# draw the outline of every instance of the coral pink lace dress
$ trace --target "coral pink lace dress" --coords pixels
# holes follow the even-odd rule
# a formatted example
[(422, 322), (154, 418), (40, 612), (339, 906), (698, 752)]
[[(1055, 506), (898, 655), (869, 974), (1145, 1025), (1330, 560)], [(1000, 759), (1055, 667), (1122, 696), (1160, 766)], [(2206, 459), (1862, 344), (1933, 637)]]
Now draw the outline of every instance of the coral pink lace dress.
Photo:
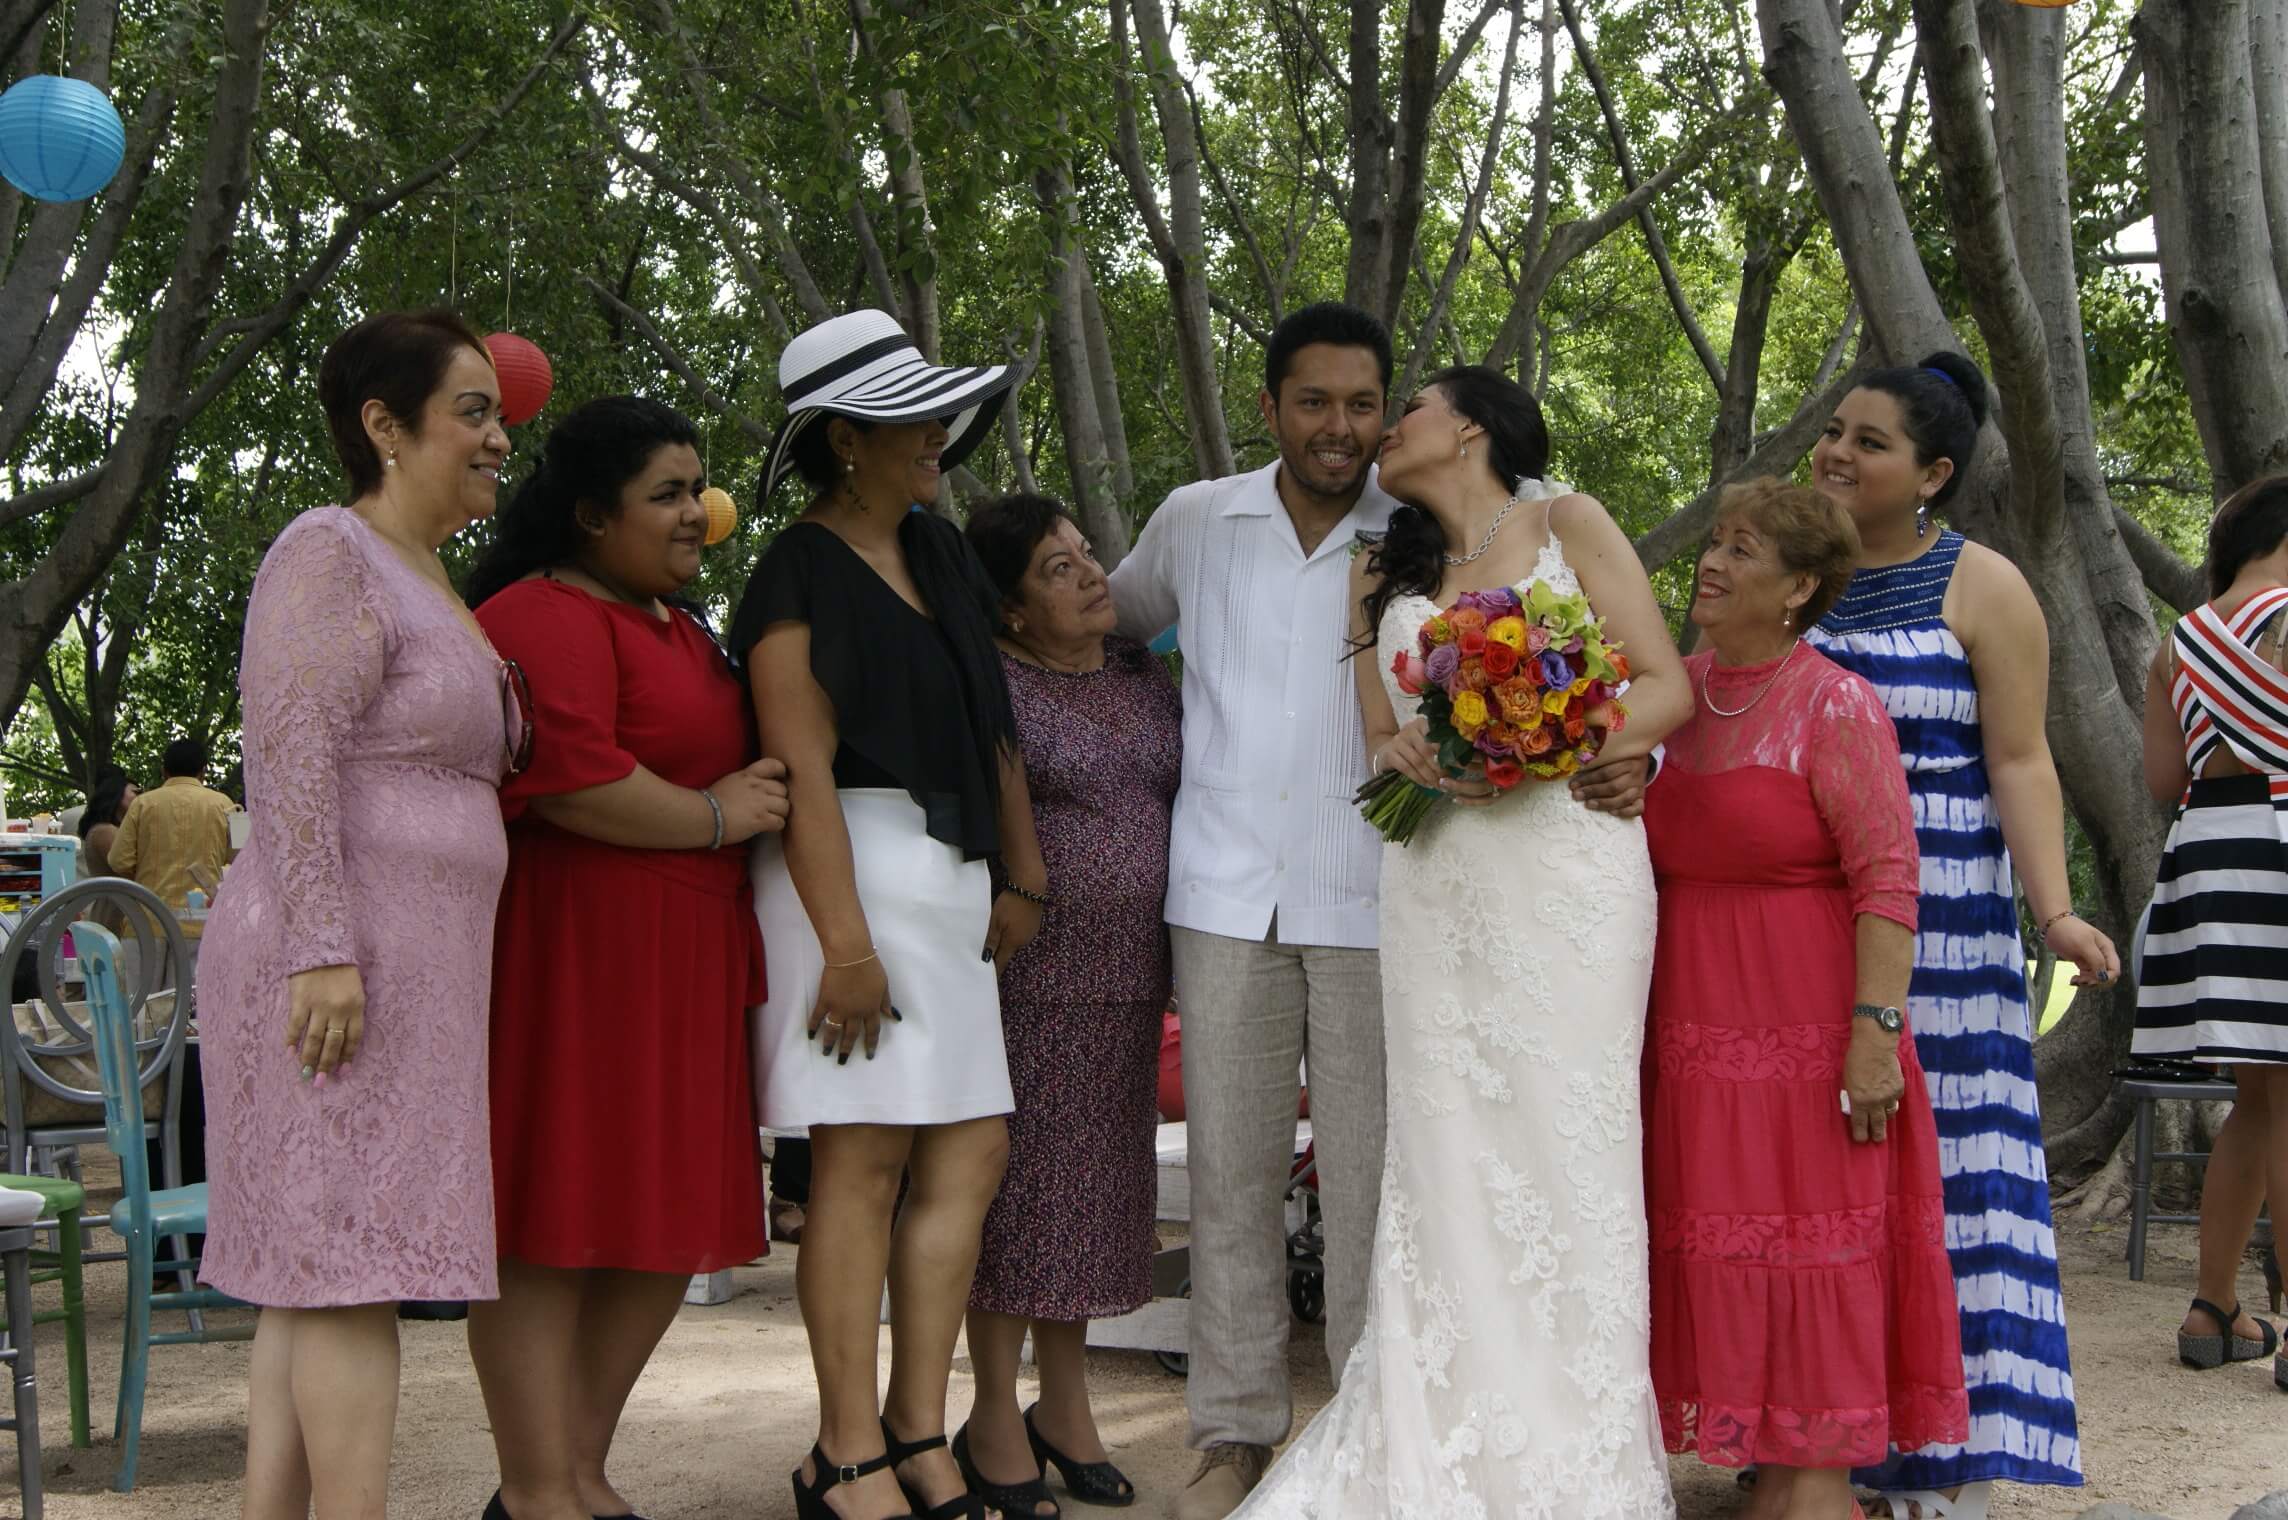
[(1919, 885), (1913, 818), (1893, 725), (1871, 686), (1806, 646), (1781, 663), (1713, 669), (1709, 652), (1686, 661), (1692, 685), (1708, 695), (1668, 747), (1645, 811), (1660, 902), (1644, 1089), (1652, 1266), (1652, 1367), (1666, 1445), (1716, 1464), (1835, 1468), (1877, 1464), (1891, 1450), (1966, 1438), (1967, 1410), (1931, 1105), (1910, 1033), (1898, 1047), (1907, 1091), (1882, 1143), (1854, 1144), (1838, 1100), (1856, 993), (1856, 916), (1871, 913), (1914, 928)]
[[(498, 662), (464, 616), (352, 511), (324, 507), (296, 518), (267, 553), (248, 608), (241, 673), (251, 846), (232, 867), (208, 924), (197, 985), (210, 1171), (210, 1226), (201, 1276), (213, 1286), (262, 1306), (321, 1307), (411, 1299), (476, 1299), (497, 1294), (487, 1095), (487, 1037), (492, 936), (507, 852), (497, 791), (507, 751)], [(292, 973), (341, 963), (359, 968), (365, 997), (364, 1043), (348, 1074), (321, 1087), (300, 1080), (300, 1058), (284, 1048)]]

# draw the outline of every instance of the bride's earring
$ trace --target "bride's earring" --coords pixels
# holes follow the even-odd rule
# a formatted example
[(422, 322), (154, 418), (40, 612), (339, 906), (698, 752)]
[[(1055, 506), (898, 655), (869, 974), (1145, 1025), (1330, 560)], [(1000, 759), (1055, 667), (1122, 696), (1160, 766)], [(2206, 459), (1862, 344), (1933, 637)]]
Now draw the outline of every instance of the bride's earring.
[(1469, 456), (1468, 444), (1465, 442), (1458, 444), (1457, 456), (1458, 460), (1466, 462)]
[(1930, 500), (1926, 497), (1918, 500), (1916, 511), (1916, 535), (1919, 540), (1927, 535), (1930, 527)]

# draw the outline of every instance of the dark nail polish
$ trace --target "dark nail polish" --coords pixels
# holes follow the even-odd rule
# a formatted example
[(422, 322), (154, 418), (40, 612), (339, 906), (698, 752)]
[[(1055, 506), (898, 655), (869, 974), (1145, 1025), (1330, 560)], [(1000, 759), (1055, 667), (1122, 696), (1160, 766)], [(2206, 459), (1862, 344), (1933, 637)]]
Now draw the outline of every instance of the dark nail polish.
[(849, 1054), (846, 1050), (838, 1059), (837, 1064), (845, 1067), (850, 1059)]
[(981, 954), (981, 962), (990, 962), (993, 958), (993, 950), (988, 946)]
[(894, 1021), (903, 1022), (903, 1014), (893, 1006), (889, 1011), (890, 1016)]

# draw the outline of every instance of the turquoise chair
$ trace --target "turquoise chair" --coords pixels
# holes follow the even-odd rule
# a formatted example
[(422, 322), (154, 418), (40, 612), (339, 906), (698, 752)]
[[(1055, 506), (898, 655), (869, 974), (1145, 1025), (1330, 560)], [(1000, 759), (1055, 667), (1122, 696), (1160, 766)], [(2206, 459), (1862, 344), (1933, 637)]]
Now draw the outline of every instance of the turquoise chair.
[[(118, 975), (118, 940), (100, 925), (84, 920), (71, 928), (84, 976), (105, 1101), (106, 1140), (119, 1162), (123, 1192), (109, 1215), (109, 1227), (123, 1238), (128, 1266), (128, 1298), (114, 1437), (123, 1447), (113, 1489), (124, 1494), (134, 1487), (148, 1356), (151, 1346), (251, 1339), (253, 1326), (208, 1329), (200, 1322), (187, 1331), (153, 1334), (150, 1323), (153, 1310), (188, 1311), (247, 1306), (229, 1296), (202, 1287), (155, 1293), (153, 1268), (159, 1239), (206, 1233), (209, 1193), (205, 1183), (154, 1191), (149, 1184), (146, 1132), (132, 1021)], [(195, 1272), (195, 1259), (184, 1267)]]

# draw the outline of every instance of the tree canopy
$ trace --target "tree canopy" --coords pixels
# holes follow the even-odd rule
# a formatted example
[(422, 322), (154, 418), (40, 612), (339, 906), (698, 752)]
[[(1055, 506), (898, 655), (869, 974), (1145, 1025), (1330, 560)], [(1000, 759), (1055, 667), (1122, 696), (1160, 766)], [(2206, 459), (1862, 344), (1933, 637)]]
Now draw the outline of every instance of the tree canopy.
[[(941, 511), (1017, 486), (1068, 497), (1109, 561), (1170, 488), (1271, 457), (1254, 405), (1270, 327), (1306, 301), (1344, 298), (1386, 318), (1399, 350), (1393, 405), (1433, 367), (1479, 361), (1514, 370), (1544, 400), (1559, 475), (1600, 496), (1630, 532), (1681, 617), (1681, 573), (1727, 480), (1796, 470), (1834, 403), (1864, 367), (1959, 347), (1988, 365), (2003, 405), (1956, 519), (2025, 569), (2053, 625), (2051, 737), (2078, 827), (2077, 872), (2093, 917), (2121, 939), (2150, 887), (2161, 822), (2127, 766), (2156, 629), (2201, 592), (2197, 564), (2212, 503), (2288, 450), (2288, 0), (2084, 0), (2059, 10), (1996, 0), (674, 0), (479, 0), (446, 9), (350, 0), (4, 0), (0, 31), (9, 77), (64, 71), (108, 89), (128, 124), (127, 164), (104, 195), (62, 207), (0, 194), (0, 708), (11, 809), (72, 801), (102, 764), (143, 771), (175, 732), (233, 745), (239, 616), (263, 548), (293, 513), (339, 497), (312, 376), (326, 342), (367, 311), (439, 303), (539, 342), (555, 363), (556, 397), (520, 445), (584, 397), (633, 390), (674, 402), (701, 423), (707, 467), (747, 513), (697, 590), (720, 611), (793, 500), (753, 501), (781, 346), (806, 324), (861, 304), (895, 311), (929, 355), (1022, 367), (994, 440), (954, 473)], [(2114, 993), (2044, 1047), (2055, 1153), (2085, 1165), (2119, 1132), (2099, 1078), (2126, 1038), (2128, 1003)]]

